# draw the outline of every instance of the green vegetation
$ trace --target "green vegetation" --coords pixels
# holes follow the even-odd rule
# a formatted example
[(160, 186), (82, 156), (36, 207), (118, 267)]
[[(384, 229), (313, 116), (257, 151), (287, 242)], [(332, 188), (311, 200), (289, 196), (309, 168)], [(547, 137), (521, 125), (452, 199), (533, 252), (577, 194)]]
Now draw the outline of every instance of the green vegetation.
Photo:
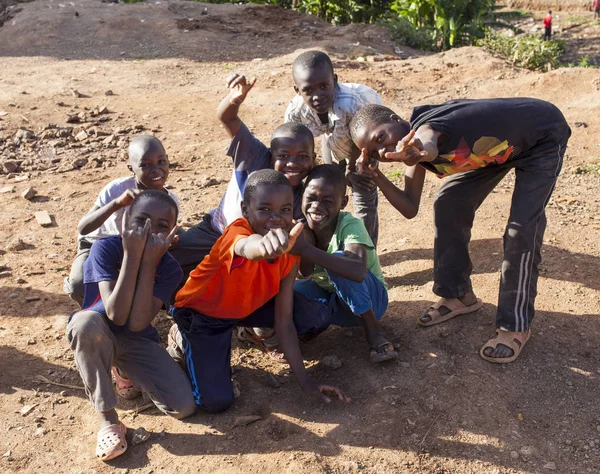
[(530, 35), (511, 37), (501, 34), (497, 34), (489, 30), (478, 44), (490, 52), (506, 60), (516, 66), (526, 68), (532, 70), (543, 70), (549, 65), (553, 68), (560, 66), (559, 57), (564, 51), (564, 44), (561, 40), (543, 41), (540, 37)]
[(397, 170), (393, 170), (386, 173), (385, 174), (386, 177), (391, 181), (396, 181), (403, 177), (403, 172), (402, 168)]
[(591, 174), (595, 175), (600, 176), (600, 160), (595, 159), (590, 162), (579, 166), (575, 169), (574, 174)]

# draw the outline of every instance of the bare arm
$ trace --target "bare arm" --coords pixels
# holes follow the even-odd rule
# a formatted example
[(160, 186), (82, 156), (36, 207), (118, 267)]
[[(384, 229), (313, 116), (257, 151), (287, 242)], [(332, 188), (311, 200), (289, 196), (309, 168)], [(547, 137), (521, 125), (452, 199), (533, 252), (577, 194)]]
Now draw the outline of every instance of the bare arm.
[(154, 234), (149, 232), (138, 272), (134, 296), (132, 302), (128, 324), (131, 331), (140, 331), (146, 328), (152, 321), (164, 303), (158, 298), (153, 296), (154, 290), (156, 270), (160, 261), (171, 244), (177, 229), (176, 225), (171, 231), (169, 235), (165, 236), (161, 233)]
[(237, 241), (234, 247), (234, 253), (250, 260), (263, 260), (276, 258), (292, 249), (295, 244), (298, 237), (302, 232), (304, 225), (298, 222), (292, 229), (289, 234), (284, 229), (272, 229), (264, 236), (257, 234), (250, 235)]
[(365, 246), (360, 244), (353, 243), (345, 245), (344, 251), (344, 255), (335, 254), (331, 254), (312, 245), (307, 245), (302, 248), (301, 258), (309, 261), (344, 278), (360, 283), (365, 279), (367, 271), (367, 256)]
[(378, 168), (373, 176), (373, 180), (393, 207), (397, 209), (402, 215), (408, 219), (414, 218), (418, 213), (426, 171), (422, 166), (416, 165), (407, 168), (404, 177), (405, 185), (403, 190), (399, 189), (394, 183), (392, 183)]
[(303, 391), (308, 395), (317, 397), (328, 403), (331, 401), (330, 397), (338, 398), (340, 400), (348, 402), (350, 401), (339, 388), (322, 384), (314, 380), (310, 379), (304, 365), (298, 341), (297, 333), (293, 321), (293, 287), (298, 266), (294, 266), (288, 275), (281, 281), (280, 290), (275, 299), (275, 330), (279, 340), (280, 346)]
[(256, 78), (253, 78), (249, 83), (244, 76), (236, 73), (227, 78), (227, 87), (230, 91), (228, 95), (219, 103), (217, 110), (217, 116), (230, 136), (233, 137), (237, 134), (243, 123), (238, 114), (240, 106), (245, 99), (247, 94), (252, 88), (256, 82)]
[(117, 198), (101, 207), (94, 205), (87, 214), (83, 216), (78, 225), (78, 232), (82, 235), (86, 235), (97, 229), (115, 212), (124, 207), (129, 206), (140, 190), (129, 189), (124, 192)]
[[(149, 219), (142, 228), (137, 227), (123, 231), (123, 240), (124, 254), (119, 275), (116, 281), (105, 281), (99, 283), (99, 290), (106, 310), (107, 316), (116, 325), (123, 326), (128, 323), (136, 289), (139, 269), (141, 264), (144, 247), (150, 226)], [(125, 223), (127, 216), (124, 216), (123, 222)]]

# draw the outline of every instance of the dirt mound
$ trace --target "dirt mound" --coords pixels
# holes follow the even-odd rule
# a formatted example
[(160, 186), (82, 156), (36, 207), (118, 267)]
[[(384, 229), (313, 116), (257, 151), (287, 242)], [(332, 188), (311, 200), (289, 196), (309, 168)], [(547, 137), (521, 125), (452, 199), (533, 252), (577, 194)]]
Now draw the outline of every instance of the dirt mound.
[(563, 11), (575, 11), (590, 10), (592, 1), (586, 0), (557, 0), (553, 1), (549, 0), (548, 1), (526, 0), (507, 0), (505, 3), (508, 8), (515, 9), (524, 9), (536, 11), (548, 10), (552, 10), (556, 12)]
[(97, 0), (82, 0), (77, 3), (58, 4), (50, 0), (39, 0), (34, 3), (20, 6), (18, 13), (10, 13), (14, 18), (0, 30), (0, 56), (49, 56), (66, 59), (151, 59), (173, 57), (183, 57), (200, 61), (226, 60), (239, 61), (276, 56), (292, 52), (299, 48), (322, 47), (359, 56), (379, 53), (394, 54), (394, 45), (386, 29), (369, 26), (336, 28), (311, 16), (273, 6), (214, 4), (172, 1), (137, 4), (103, 3)]

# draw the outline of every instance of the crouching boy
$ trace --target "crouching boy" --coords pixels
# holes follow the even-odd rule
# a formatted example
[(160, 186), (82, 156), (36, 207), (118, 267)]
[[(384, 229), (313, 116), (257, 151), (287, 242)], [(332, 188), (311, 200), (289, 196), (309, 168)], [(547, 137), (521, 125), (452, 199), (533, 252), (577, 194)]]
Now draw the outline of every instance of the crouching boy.
[(282, 349), (304, 392), (330, 402), (329, 395), (347, 401), (347, 397), (337, 388), (319, 383), (309, 378), (304, 366), (296, 335), (318, 333), (328, 326), (328, 319), (323, 312), (312, 312), (293, 318), (293, 285), (298, 269), (298, 258), (289, 253), (303, 227), (300, 222), (293, 227), (293, 188), (285, 175), (274, 170), (264, 169), (251, 174), (246, 184), (241, 208), (243, 216), (228, 226), (213, 247), (210, 253), (191, 273), (186, 283), (176, 296), (174, 317), (182, 337), (173, 339), (183, 341), (183, 349), (196, 403), (205, 410), (212, 413), (224, 411), (234, 403), (234, 397), (230, 363), (231, 337), (234, 326), (274, 327)]
[(97, 442), (96, 456), (105, 462), (124, 453), (127, 448), (125, 425), (120, 421), (115, 409), (117, 402), (111, 381), (111, 370), (113, 366), (136, 387), (147, 395), (162, 412), (176, 418), (183, 418), (193, 413), (196, 409), (190, 383), (185, 373), (159, 343), (159, 335), (151, 323), (161, 307), (168, 307), (171, 296), (182, 276), (181, 268), (167, 251), (175, 235), (177, 215), (177, 205), (166, 193), (150, 189), (137, 195), (122, 220), (122, 235), (100, 239), (92, 245), (84, 270), (85, 294), (82, 310), (72, 315), (67, 327), (67, 337), (87, 393), (99, 416), (100, 426)]
[(303, 239), (299, 239), (294, 252), (301, 256), (301, 272), (303, 276), (312, 276), (307, 280), (300, 280), (295, 283), (294, 289), (309, 298), (326, 303), (332, 315), (331, 323), (340, 326), (363, 326), (370, 349), (370, 361), (376, 363), (398, 358), (398, 353), (383, 332), (378, 322), (383, 317), (388, 305), (387, 288), (374, 245), (362, 221), (346, 212), (341, 212), (348, 202), (344, 172), (336, 165), (326, 164), (315, 167), (308, 176), (302, 203), (302, 210), (314, 239), (314, 245)]

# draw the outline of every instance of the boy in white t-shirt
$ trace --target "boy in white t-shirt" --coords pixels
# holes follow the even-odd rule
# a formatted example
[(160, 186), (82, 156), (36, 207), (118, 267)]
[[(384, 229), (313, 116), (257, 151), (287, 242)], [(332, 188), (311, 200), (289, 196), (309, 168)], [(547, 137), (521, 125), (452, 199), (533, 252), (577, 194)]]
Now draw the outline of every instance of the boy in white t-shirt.
[(115, 179), (106, 185), (100, 192), (93, 207), (83, 216), (78, 225), (78, 252), (72, 265), (70, 276), (65, 278), (64, 285), (64, 291), (75, 301), (82, 305), (84, 293), (83, 272), (84, 263), (88, 256), (93, 243), (102, 238), (120, 234), (120, 228), (125, 208), (129, 207), (136, 195), (142, 190), (151, 189), (162, 190), (172, 198), (179, 209), (179, 201), (175, 195), (164, 188), (165, 183), (169, 173), (169, 161), (163, 145), (156, 137), (145, 134), (133, 139), (129, 146), (129, 160), (128, 167), (134, 176)]

